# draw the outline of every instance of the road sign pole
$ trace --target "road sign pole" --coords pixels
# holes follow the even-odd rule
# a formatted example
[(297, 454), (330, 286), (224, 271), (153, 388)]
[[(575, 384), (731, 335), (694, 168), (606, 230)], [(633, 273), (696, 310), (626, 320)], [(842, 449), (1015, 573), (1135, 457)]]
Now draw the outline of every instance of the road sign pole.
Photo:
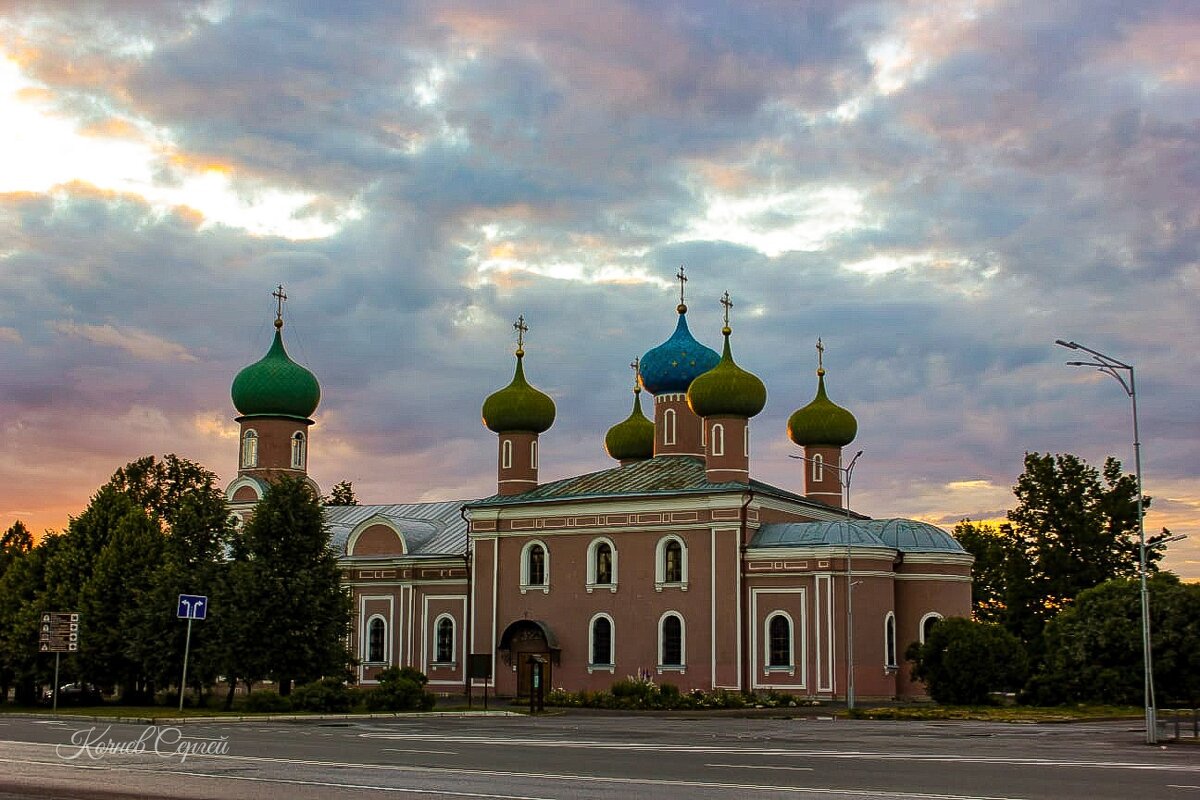
[(186, 680), (188, 659), (190, 648), (190, 638), (192, 626), (192, 618), (189, 614), (187, 631), (185, 643), (185, 651), (183, 663), (183, 670), (181, 680), (179, 695), (179, 711), (182, 712), (184, 703), (184, 695), (186, 688)]
[(52, 709), (56, 714), (57, 708), (58, 695), (59, 687), (59, 673), (61, 653), (57, 652), (55, 654), (55, 666), (54, 683), (52, 689), (53, 704)]

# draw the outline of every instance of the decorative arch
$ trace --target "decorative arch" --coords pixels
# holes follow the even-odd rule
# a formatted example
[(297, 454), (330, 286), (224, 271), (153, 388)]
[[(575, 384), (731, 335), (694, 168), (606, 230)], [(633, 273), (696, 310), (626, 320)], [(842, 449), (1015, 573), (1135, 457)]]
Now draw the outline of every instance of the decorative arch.
[(919, 642), (924, 645), (929, 632), (934, 624), (944, 618), (942, 614), (935, 611), (931, 611), (922, 616), (919, 623)]
[(264, 486), (255, 478), (248, 476), (243, 476), (236, 479), (229, 484), (225, 492), (227, 502), (234, 503), (257, 503), (262, 497), (264, 493)]
[(812, 482), (821, 482), (824, 478), (824, 458), (822, 454), (818, 453), (811, 456)]
[(664, 410), (663, 417), (663, 445), (674, 445), (676, 441), (676, 410), (669, 408)]
[(402, 530), (391, 519), (379, 514), (375, 514), (359, 523), (351, 530), (346, 543), (346, 555), (404, 555), (408, 553), (407, 542)]
[(725, 449), (725, 434), (724, 425), (720, 423), (716, 423), (712, 425), (711, 440), (711, 453), (715, 456), (723, 456)]

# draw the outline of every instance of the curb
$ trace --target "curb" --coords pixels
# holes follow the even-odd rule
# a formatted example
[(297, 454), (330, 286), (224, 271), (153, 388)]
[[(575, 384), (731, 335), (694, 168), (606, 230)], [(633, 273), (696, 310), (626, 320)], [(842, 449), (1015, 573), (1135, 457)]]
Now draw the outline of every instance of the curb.
[(445, 711), (356, 714), (314, 714), (308, 715), (286, 714), (168, 717), (102, 716), (97, 715), (18, 712), (0, 714), (0, 719), (15, 718), (55, 721), (82, 721), (148, 725), (202, 723), (289, 722), (295, 723), (329, 721), (342, 721), (442, 717), (504, 717), (525, 716), (516, 712), (496, 710), (480, 711)]

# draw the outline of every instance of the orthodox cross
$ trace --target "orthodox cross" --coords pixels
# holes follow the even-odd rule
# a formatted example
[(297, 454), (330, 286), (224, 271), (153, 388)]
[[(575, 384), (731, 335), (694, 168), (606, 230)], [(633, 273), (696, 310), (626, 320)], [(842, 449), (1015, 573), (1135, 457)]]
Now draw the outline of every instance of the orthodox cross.
[(282, 283), (270, 294), (278, 301), (278, 305), (275, 308), (275, 319), (283, 319), (283, 301), (288, 299), (287, 295), (283, 293), (283, 285)]
[(641, 392), (640, 379), (640, 357), (633, 360), (629, 365), (633, 371), (635, 376), (634, 387), (635, 392)]
[(818, 353), (818, 369), (823, 371), (823, 353), (825, 348), (822, 341), (820, 336), (816, 345), (816, 349)]
[(675, 277), (680, 281), (680, 304), (684, 304), (684, 285), (688, 279), (685, 274), (684, 266), (681, 264), (678, 272)]
[(727, 329), (729, 326), (729, 316), (730, 310), (733, 305), (728, 291), (725, 291), (720, 301), (724, 308), (724, 325)]
[(529, 329), (525, 322), (523, 315), (520, 315), (517, 321), (513, 326), (517, 332), (518, 340), (518, 350), (523, 352), (523, 336)]

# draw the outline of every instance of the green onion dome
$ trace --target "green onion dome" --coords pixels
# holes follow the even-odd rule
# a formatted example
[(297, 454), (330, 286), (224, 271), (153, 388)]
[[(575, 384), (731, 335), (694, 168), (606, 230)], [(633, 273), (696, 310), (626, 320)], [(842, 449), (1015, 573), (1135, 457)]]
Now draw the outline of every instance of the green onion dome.
[(731, 355), (730, 340), (731, 329), (727, 326), (722, 329), (724, 340), (723, 355), (717, 365), (693, 380), (687, 393), (688, 402), (693, 412), (702, 417), (721, 416), (753, 417), (764, 409), (767, 396), (765, 385), (758, 377), (736, 365)]
[(313, 373), (290, 359), (284, 347), (282, 339), (282, 320), (277, 318), (274, 340), (266, 355), (260, 360), (242, 369), (234, 379), (231, 389), (232, 401), (238, 412), (245, 417), (267, 416), (306, 419), (312, 415), (320, 402), (320, 387)]
[(635, 396), (632, 411), (628, 418), (609, 429), (605, 438), (605, 447), (609, 456), (619, 461), (648, 459), (652, 457), (654, 444), (654, 423), (643, 414), (640, 402), (640, 387), (635, 389)]
[(490, 395), (485, 401), (482, 407), (483, 424), (495, 433), (518, 432), (542, 433), (552, 426), (556, 413), (555, 404), (549, 396), (530, 385), (524, 375), (522, 361), (524, 352), (519, 348), (516, 353), (517, 361), (514, 378), (508, 386)]
[(821, 367), (817, 372), (819, 381), (816, 397), (807, 405), (792, 414), (787, 423), (789, 438), (798, 445), (805, 446), (823, 445), (828, 446), (844, 447), (855, 439), (857, 432), (857, 422), (852, 413), (829, 400), (827, 396), (824, 381), (825, 370)]

